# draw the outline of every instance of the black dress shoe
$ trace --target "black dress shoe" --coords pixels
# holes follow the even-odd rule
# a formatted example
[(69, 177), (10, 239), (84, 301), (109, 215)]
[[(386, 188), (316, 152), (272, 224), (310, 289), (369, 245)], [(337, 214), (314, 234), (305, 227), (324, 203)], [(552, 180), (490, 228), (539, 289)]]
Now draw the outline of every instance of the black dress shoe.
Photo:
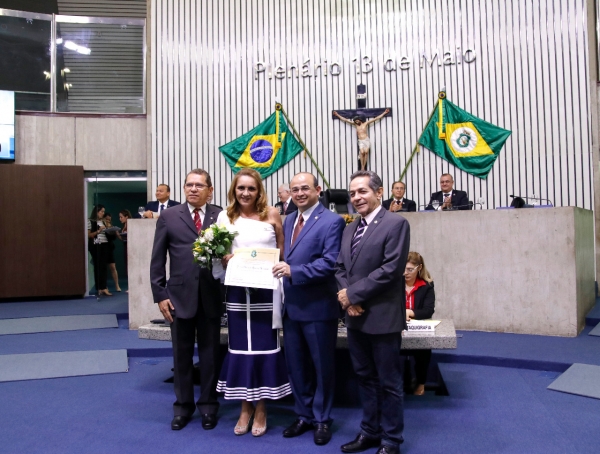
[(202, 425), (203, 429), (208, 430), (215, 428), (217, 424), (217, 418), (216, 414), (202, 414)]
[(352, 441), (341, 446), (341, 451), (347, 453), (355, 453), (364, 451), (370, 448), (376, 447), (380, 446), (380, 439), (376, 438), (369, 438), (362, 434), (358, 434), (358, 436)]
[(331, 439), (332, 435), (329, 425), (324, 423), (317, 423), (315, 426), (314, 437), (314, 441), (316, 445), (324, 445), (328, 443)]
[(287, 438), (297, 437), (312, 429), (313, 425), (298, 418), (294, 422), (293, 424), (283, 431), (283, 436)]
[(395, 447), (387, 445), (381, 445), (376, 454), (400, 454), (400, 449), (397, 447)]
[(188, 423), (191, 419), (191, 417), (187, 416), (175, 416), (171, 422), (171, 426), (172, 430), (180, 430), (184, 428)]

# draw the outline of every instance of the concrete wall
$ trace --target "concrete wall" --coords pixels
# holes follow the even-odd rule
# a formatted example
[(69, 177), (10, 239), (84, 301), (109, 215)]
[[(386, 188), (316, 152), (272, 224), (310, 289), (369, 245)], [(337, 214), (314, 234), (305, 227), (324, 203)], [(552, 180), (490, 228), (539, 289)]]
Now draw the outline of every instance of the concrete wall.
[(99, 116), (79, 116), (55, 114), (36, 114), (20, 113), (16, 118), (16, 164), (54, 165), (80, 165), (87, 171), (133, 170), (142, 171), (147, 170), (146, 135), (146, 118), (142, 116), (103, 117)]
[[(575, 336), (583, 329), (585, 315), (594, 304), (594, 241), (592, 212), (574, 207), (549, 209), (493, 210), (458, 212), (405, 213), (411, 227), (411, 249), (421, 253), (434, 279), (437, 298), (435, 318), (452, 319), (457, 329), (563, 336)], [(129, 229), (130, 328), (135, 329), (155, 318), (162, 318), (152, 299), (149, 282), (149, 263), (155, 226), (155, 220), (132, 220)]]

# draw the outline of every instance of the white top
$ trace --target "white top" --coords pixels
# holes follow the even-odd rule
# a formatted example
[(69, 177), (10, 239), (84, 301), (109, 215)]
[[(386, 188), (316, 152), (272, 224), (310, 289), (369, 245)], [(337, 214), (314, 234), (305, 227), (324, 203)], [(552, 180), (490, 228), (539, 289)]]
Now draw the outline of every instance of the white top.
[[(106, 243), (109, 241), (104, 233), (98, 233), (94, 240), (97, 243)], [(105, 223), (101, 220), (97, 220), (98, 228), (101, 226), (105, 227)], [(87, 230), (91, 231), (91, 221), (89, 218), (87, 221)]]
[[(238, 232), (233, 241), (232, 246), (232, 253), (238, 248), (250, 247), (261, 248), (276, 248), (277, 246), (274, 226), (266, 222), (239, 217), (233, 224), (236, 228)], [(220, 212), (216, 221), (217, 225), (231, 225), (225, 209)]]

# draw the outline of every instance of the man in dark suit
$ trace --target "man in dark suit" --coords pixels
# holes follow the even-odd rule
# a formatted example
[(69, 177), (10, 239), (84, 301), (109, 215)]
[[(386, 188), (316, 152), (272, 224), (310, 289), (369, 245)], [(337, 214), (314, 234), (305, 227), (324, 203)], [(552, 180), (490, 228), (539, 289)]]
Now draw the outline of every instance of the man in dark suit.
[(278, 189), (278, 197), (280, 201), (275, 204), (275, 206), (279, 211), (280, 215), (288, 215), (294, 213), (298, 209), (293, 200), (291, 196), (290, 188), (288, 184), (282, 184)]
[(274, 277), (283, 277), (285, 297), (283, 324), (284, 331), (285, 353), (289, 377), (295, 401), (296, 421), (283, 432), (283, 436), (289, 438), (298, 436), (314, 428), (313, 441), (318, 445), (327, 444), (331, 438), (331, 411), (334, 394), (334, 367), (337, 327), (340, 312), (336, 296), (337, 290), (334, 267), (340, 248), (341, 239), (345, 224), (342, 218), (326, 209), (319, 201), (321, 187), (317, 185), (317, 179), (311, 173), (298, 173), (291, 181), (291, 194), (299, 210), (286, 218), (283, 226), (285, 239), (284, 248), (284, 260), (273, 268)]
[(147, 203), (144, 209), (143, 218), (155, 218), (160, 217), (162, 211), (168, 208), (179, 205), (180, 203), (176, 201), (170, 199), (170, 187), (166, 184), (159, 184), (156, 189), (155, 193), (157, 200), (153, 201)]
[(467, 193), (464, 191), (454, 190), (453, 187), (454, 181), (452, 175), (445, 173), (440, 178), (440, 183), (441, 191), (436, 192), (431, 195), (431, 200), (425, 210), (433, 210), (435, 209), (432, 204), (433, 200), (439, 202), (438, 210), (470, 210), (471, 206), (469, 202)]
[[(210, 175), (204, 170), (194, 169), (185, 177), (184, 190), (187, 202), (163, 212), (157, 222), (150, 268), (151, 285), (153, 297), (165, 319), (170, 323), (174, 362), (174, 384), (176, 399), (173, 407), (174, 415), (171, 425), (172, 430), (179, 430), (186, 426), (197, 406), (202, 416), (202, 425), (205, 430), (216, 427), (218, 406), (216, 390), (219, 363), (221, 298), (219, 281), (215, 280), (210, 271), (195, 264), (192, 253), (192, 245), (200, 232), (215, 222), (221, 210), (207, 203), (213, 192)], [(198, 401), (194, 403), (193, 378), (193, 362), (194, 346), (196, 335), (200, 365), (201, 393)], [(166, 265), (167, 251), (170, 259), (170, 279), (166, 279)]]
[(406, 188), (404, 182), (398, 181), (393, 184), (392, 189), (392, 193), (393, 197), (382, 202), (382, 206), (387, 210), (393, 212), (416, 212), (416, 203), (413, 201), (404, 197)]
[(340, 254), (336, 263), (336, 277), (339, 289), (338, 298), (343, 309), (347, 310), (346, 322), (349, 353), (358, 379), (363, 411), (361, 430), (355, 439), (341, 446), (342, 452), (360, 452), (379, 445), (378, 454), (395, 454), (400, 452), (399, 445), (404, 439), (402, 364), (400, 357), (401, 333), (405, 326), (405, 283), (403, 274), (409, 250), (410, 230), (408, 222), (402, 217), (391, 213), (381, 207), (380, 202), (383, 191), (381, 178), (373, 171), (357, 171), (351, 177), (349, 190), (352, 204), (361, 217), (347, 227), (343, 235)]

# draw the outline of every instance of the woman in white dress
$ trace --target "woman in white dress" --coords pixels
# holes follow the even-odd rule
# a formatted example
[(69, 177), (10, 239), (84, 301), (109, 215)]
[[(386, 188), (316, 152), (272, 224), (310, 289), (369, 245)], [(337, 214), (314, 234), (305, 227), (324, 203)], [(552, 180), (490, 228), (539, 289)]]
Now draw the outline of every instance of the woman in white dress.
[[(273, 290), (228, 286), (226, 299), (229, 336), (228, 354), (225, 359), (216, 390), (225, 394), (225, 399), (242, 399), (240, 416), (234, 430), (235, 435), (243, 435), (252, 428), (252, 436), (262, 436), (267, 429), (265, 399), (278, 399), (292, 393), (279, 340), (279, 329), (273, 329)], [(267, 197), (259, 173), (253, 169), (245, 168), (236, 173), (228, 193), (229, 207), (218, 215), (217, 225), (233, 224), (238, 232), (233, 242), (232, 252), (241, 247), (278, 248), (283, 251), (283, 232), (281, 218), (277, 209), (267, 205)], [(228, 255), (223, 260), (224, 267), (233, 255)]]

